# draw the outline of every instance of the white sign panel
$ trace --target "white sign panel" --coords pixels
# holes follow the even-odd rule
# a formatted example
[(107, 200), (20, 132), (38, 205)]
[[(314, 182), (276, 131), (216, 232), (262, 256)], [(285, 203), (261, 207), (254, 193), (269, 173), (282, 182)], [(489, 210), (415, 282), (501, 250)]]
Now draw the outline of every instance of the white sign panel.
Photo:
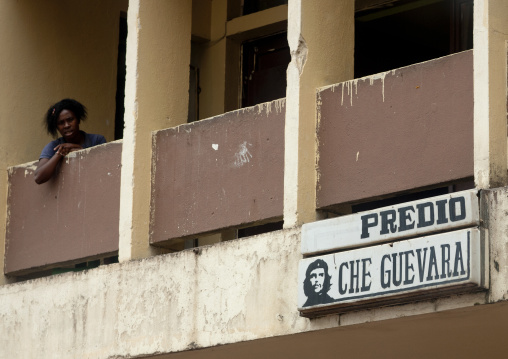
[(302, 226), (302, 254), (306, 256), (314, 254), (370, 245), (398, 239), (414, 237), (437, 232), (474, 226), (479, 226), (479, 207), (476, 189), (444, 195), (382, 208), (375, 210), (309, 223)]
[(298, 305), (301, 315), (310, 317), (330, 313), (336, 313), (357, 309), (415, 301), (443, 295), (481, 290), (485, 288), (485, 247), (480, 238), (479, 229), (473, 228), (391, 243), (300, 260), (298, 279)]

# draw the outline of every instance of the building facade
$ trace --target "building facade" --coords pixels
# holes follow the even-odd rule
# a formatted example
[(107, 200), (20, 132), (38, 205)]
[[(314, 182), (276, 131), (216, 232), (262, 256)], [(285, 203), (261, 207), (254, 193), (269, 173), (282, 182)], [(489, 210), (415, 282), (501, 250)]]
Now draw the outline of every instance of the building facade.
[[(0, 164), (1, 267), (0, 286), (0, 358), (250, 358), (351, 357), (356, 358), (503, 357), (508, 313), (508, 189), (507, 126), (508, 2), (504, 0), (272, 0), (181, 0), (0, 1), (0, 79), (0, 120), (7, 130), (2, 132)], [(386, 300), (352, 298), (350, 306), (326, 303), (305, 310), (301, 269), (308, 258), (349, 255), (354, 250), (380, 254), (383, 249), (464, 230), (477, 232), (477, 262), (469, 262), (480, 279), (473, 285), (409, 289)], [(68, 154), (54, 178), (41, 186), (34, 183), (33, 174), (40, 151), (50, 139), (43, 134), (42, 117), (50, 104), (67, 97), (81, 101), (90, 109), (84, 131), (106, 135), (108, 144)], [(332, 224), (332, 246), (312, 253), (306, 246), (320, 247), (327, 235), (324, 231), (309, 240), (310, 227), (364, 218), (364, 232), (378, 224), (388, 234), (375, 242), (357, 240), (341, 225)], [(401, 237), (395, 234), (408, 226), (423, 227), (430, 221), (461, 221), (464, 207), (478, 219), (452, 228), (433, 228)], [(434, 274), (446, 276), (446, 265), (466, 263), (465, 253), (446, 258), (444, 248)], [(472, 200), (462, 207), (444, 207), (443, 196), (450, 200), (463, 192)], [(331, 275), (331, 289), (343, 292), (344, 284)], [(364, 269), (363, 280), (377, 275)], [(406, 283), (410, 265), (405, 253)]]

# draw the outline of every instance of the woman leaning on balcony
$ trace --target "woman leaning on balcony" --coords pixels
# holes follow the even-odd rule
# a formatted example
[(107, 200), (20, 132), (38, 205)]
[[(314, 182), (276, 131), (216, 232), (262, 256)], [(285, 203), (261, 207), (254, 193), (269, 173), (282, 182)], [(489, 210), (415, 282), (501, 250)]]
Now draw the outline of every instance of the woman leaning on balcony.
[(74, 99), (64, 99), (49, 108), (45, 120), (45, 125), (48, 133), (54, 137), (56, 137), (58, 131), (62, 137), (55, 140), (46, 145), (42, 151), (34, 176), (36, 184), (41, 184), (47, 182), (54, 174), (59, 163), (68, 153), (106, 143), (104, 136), (93, 134), (88, 134), (78, 128), (81, 121), (86, 119), (87, 113), (86, 107)]

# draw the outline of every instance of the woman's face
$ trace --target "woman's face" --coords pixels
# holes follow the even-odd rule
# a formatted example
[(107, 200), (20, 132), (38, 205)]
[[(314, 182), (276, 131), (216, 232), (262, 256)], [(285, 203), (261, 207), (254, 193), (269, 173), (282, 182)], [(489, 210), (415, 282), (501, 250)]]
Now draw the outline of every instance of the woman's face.
[(68, 142), (72, 142), (72, 139), (79, 138), (79, 122), (73, 112), (65, 109), (61, 111), (57, 120), (57, 129), (63, 138)]

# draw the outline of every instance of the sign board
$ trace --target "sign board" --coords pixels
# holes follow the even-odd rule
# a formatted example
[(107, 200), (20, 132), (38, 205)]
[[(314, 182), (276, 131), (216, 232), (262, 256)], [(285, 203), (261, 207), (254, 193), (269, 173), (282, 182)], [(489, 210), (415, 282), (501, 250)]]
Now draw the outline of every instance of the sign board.
[(302, 316), (311, 317), (373, 307), (411, 302), (440, 296), (481, 290), (486, 288), (485, 267), (486, 250), (478, 229), (472, 228), (364, 248), (300, 260), (298, 278), (298, 306)]
[(477, 190), (469, 190), (425, 199), (335, 218), (310, 223), (302, 225), (302, 254), (305, 256), (363, 246), (444, 231), (475, 226), (479, 226), (479, 210)]

